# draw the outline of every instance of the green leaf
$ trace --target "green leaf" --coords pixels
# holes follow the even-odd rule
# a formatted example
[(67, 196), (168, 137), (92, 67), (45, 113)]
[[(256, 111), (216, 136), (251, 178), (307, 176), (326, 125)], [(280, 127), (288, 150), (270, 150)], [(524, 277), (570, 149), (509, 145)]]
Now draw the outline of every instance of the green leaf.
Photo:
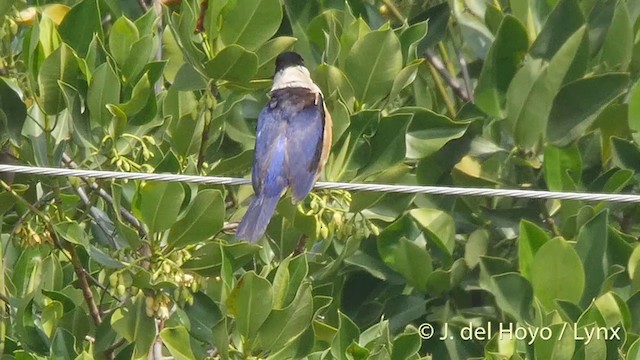
[(131, 50), (122, 67), (121, 71), (127, 83), (138, 80), (139, 76), (149, 62), (153, 60), (157, 51), (157, 46), (155, 38), (151, 35), (146, 35), (134, 42), (131, 47)]
[(529, 45), (526, 30), (520, 22), (513, 16), (507, 15), (503, 20), (495, 40), (488, 54), (478, 80), (478, 83), (475, 90), (475, 102), (478, 107), (488, 114), (495, 117), (504, 117), (504, 108), (508, 87), (517, 71)]
[(96, 34), (101, 40), (104, 36), (102, 26), (102, 18), (97, 0), (84, 0), (74, 5), (65, 16), (58, 28), (60, 35), (65, 42), (67, 44), (73, 48), (82, 56), (86, 54), (93, 39)]
[(520, 232), (518, 242), (519, 269), (521, 274), (525, 277), (530, 280), (532, 279), (531, 268), (534, 257), (541, 246), (549, 241), (549, 236), (544, 230), (533, 223), (523, 219), (520, 223)]
[(111, 30), (109, 37), (109, 51), (118, 65), (122, 69), (124, 66), (126, 61), (130, 56), (133, 44), (138, 41), (140, 37), (138, 29), (133, 22), (126, 17), (122, 16), (115, 21)]
[(296, 38), (287, 36), (279, 36), (265, 43), (255, 52), (258, 58), (258, 73), (256, 77), (260, 78), (267, 77), (271, 77), (275, 71), (275, 58), (281, 53), (291, 49), (297, 40)]
[(406, 131), (413, 117), (413, 114), (395, 114), (381, 119), (375, 134), (370, 140), (370, 158), (374, 160), (365, 165), (358, 173), (358, 178), (364, 178), (378, 173), (391, 167), (404, 160), (406, 152), (406, 144), (405, 139)]
[(407, 148), (406, 157), (412, 159), (417, 159), (429, 156), (441, 149), (445, 144), (451, 140), (459, 138), (464, 134), (469, 123), (454, 121), (443, 115), (434, 112), (428, 109), (413, 107), (405, 107), (397, 110), (398, 113), (413, 113), (413, 119), (406, 134), (406, 140)]
[(394, 32), (390, 30), (384, 31), (374, 31), (367, 34), (353, 45), (346, 59), (344, 70), (354, 89), (356, 98), (362, 103), (371, 105), (385, 96), (390, 92), (394, 80), (402, 68), (402, 57), (400, 43)]
[(171, 133), (172, 148), (177, 155), (180, 155), (185, 158), (191, 155), (197, 154), (201, 150), (202, 142), (202, 134), (204, 130), (205, 122), (204, 116), (193, 116), (193, 114), (188, 114), (172, 124), (175, 126)]
[(239, 82), (247, 82), (252, 79), (258, 68), (258, 58), (255, 53), (251, 52), (240, 46), (234, 44), (228, 46), (223, 49), (211, 60), (205, 64), (206, 73), (210, 78)]
[(580, 137), (583, 133), (592, 123), (600, 111), (626, 90), (629, 82), (629, 74), (610, 73), (582, 79), (573, 82), (563, 87), (555, 98), (549, 117), (549, 123), (547, 129), (547, 139), (556, 146), (565, 146)]
[(134, 356), (138, 358), (147, 354), (155, 338), (155, 331), (152, 331), (155, 327), (154, 319), (146, 315), (145, 302), (145, 295), (141, 292), (134, 298), (134, 303), (130, 306), (116, 309), (111, 317), (111, 325), (115, 331), (129, 342), (135, 344)]
[(405, 67), (400, 72), (394, 80), (391, 91), (389, 95), (389, 100), (393, 100), (400, 95), (401, 91), (413, 83), (417, 75), (418, 68), (423, 61), (423, 59), (419, 59), (412, 62)]
[(427, 231), (429, 240), (433, 241), (439, 248), (448, 254), (452, 254), (455, 243), (455, 224), (451, 215), (441, 210), (428, 208), (421, 208), (419, 209), (414, 209), (409, 212), (419, 226)]
[(631, 60), (633, 52), (633, 25), (631, 21), (626, 1), (619, 0), (616, 5), (612, 20), (602, 47), (601, 61), (610, 68), (622, 71), (626, 70)]
[(201, 74), (189, 63), (183, 63), (176, 74), (174, 82), (172, 86), (175, 90), (188, 91), (203, 90), (207, 88), (207, 79)]
[(376, 128), (380, 120), (380, 112), (371, 110), (366, 110), (357, 113), (351, 116), (349, 128), (338, 142), (334, 145), (334, 149), (341, 149), (330, 154), (330, 159), (327, 168), (327, 178), (335, 181), (339, 181), (356, 170), (361, 166), (356, 160), (356, 150), (361, 147), (361, 139), (365, 137), (364, 134), (371, 130)]
[(577, 253), (581, 259), (585, 270), (585, 288), (581, 302), (583, 306), (587, 306), (593, 299), (599, 296), (601, 287), (605, 280), (609, 269), (608, 259), (606, 254), (608, 239), (608, 219), (609, 213), (607, 209), (598, 214), (581, 227), (577, 236), (577, 240), (575, 248)]
[(191, 340), (187, 329), (183, 326), (179, 326), (175, 327), (168, 327), (161, 330), (159, 334), (164, 344), (175, 360), (185, 360), (194, 359), (195, 356), (191, 348), (190, 340)]
[(201, 292), (193, 293), (193, 304), (184, 308), (191, 324), (190, 331), (194, 338), (204, 342), (211, 343), (213, 336), (213, 330), (214, 325), (219, 323), (222, 319), (221, 311), (214, 301), (208, 296)]
[[(427, 21), (428, 23), (429, 30), (426, 35), (418, 45), (417, 52), (419, 54), (423, 54), (426, 49), (432, 48), (442, 41), (447, 34), (447, 30), (452, 13), (449, 3), (444, 2), (433, 6), (415, 17), (410, 19), (409, 23), (414, 24), (419, 21)], [(472, 41), (481, 43), (488, 38), (481, 36), (475, 37), (475, 34)], [(472, 25), (464, 19), (461, 24), (464, 23), (463, 28), (467, 25)], [(487, 33), (486, 28), (479, 31)], [(469, 14), (464, 15), (472, 15), (469, 17), (473, 19), (473, 15)], [(458, 9), (457, 3), (455, 8)], [(463, 31), (469, 30), (465, 28)]]
[(331, 354), (334, 359), (343, 360), (348, 360), (347, 350), (353, 343), (358, 341), (360, 334), (359, 328), (354, 324), (352, 320), (341, 312), (338, 312), (339, 320), (339, 324), (338, 331), (335, 335), (331, 344)]
[(183, 186), (177, 183), (163, 182), (148, 182), (142, 186), (138, 196), (134, 210), (136, 213), (149, 228), (149, 233), (154, 233), (168, 229), (175, 223), (182, 203), (185, 195)]
[(347, 57), (349, 53), (348, 50), (352, 48), (356, 41), (362, 38), (371, 31), (369, 26), (366, 21), (361, 18), (357, 18), (352, 20), (350, 24), (343, 24), (344, 28), (340, 37), (340, 52), (338, 62), (340, 65), (344, 66)]
[(402, 31), (399, 38), (401, 45), (403, 55), (406, 63), (418, 58), (417, 47), (418, 43), (427, 35), (428, 31), (428, 25), (427, 21), (424, 21), (413, 24)]
[(585, 285), (585, 275), (583, 266), (579, 256), (570, 244), (561, 238), (555, 238), (548, 241), (539, 248), (534, 257), (530, 268), (531, 274), (531, 280), (535, 294), (544, 307), (549, 311), (556, 308), (555, 301), (560, 299), (569, 301), (575, 304), (582, 298), (583, 292)]
[(67, 241), (68, 241), (74, 244), (84, 246), (88, 251), (90, 243), (88, 236), (83, 227), (77, 222), (68, 221), (54, 224), (54, 228), (57, 234)]
[(320, 4), (315, 2), (302, 2), (295, 0), (284, 0), (283, 2), (286, 13), (291, 25), (293, 36), (298, 39), (295, 50), (301, 54), (305, 60), (306, 66), (310, 69), (315, 68), (318, 64), (317, 60), (314, 55), (314, 49), (310, 46), (312, 45), (307, 36), (307, 31), (309, 24), (314, 16), (320, 12)]
[(567, 41), (557, 52), (548, 65), (539, 60), (529, 61), (517, 72), (507, 92), (507, 124), (512, 128), (517, 144), (529, 148), (535, 146), (544, 134), (550, 112), (555, 98), (577, 55), (582, 43), (586, 40), (586, 29), (583, 27), (570, 37)]
[(517, 273), (510, 273), (512, 272), (492, 276), (494, 286), (491, 291), (495, 298), (497, 304), (499, 308), (512, 316), (519, 321), (524, 323), (532, 321), (533, 290), (531, 285), (524, 277)]
[(577, 0), (561, 0), (552, 11), (532, 46), (530, 51), (531, 55), (538, 58), (551, 59), (555, 54), (578, 29), (585, 24), (585, 18)]
[(406, 330), (394, 338), (392, 347), (391, 360), (405, 360), (414, 358), (418, 353), (421, 347), (422, 343), (418, 329), (411, 325), (408, 325)]
[(465, 246), (464, 258), (465, 262), (470, 270), (476, 267), (480, 261), (481, 256), (486, 255), (489, 245), (490, 237), (489, 231), (482, 229), (473, 231), (469, 236)]
[(91, 116), (91, 120), (95, 121), (95, 124), (105, 128), (112, 120), (112, 116), (106, 105), (119, 103), (121, 87), (119, 79), (115, 72), (107, 62), (99, 66), (93, 74), (87, 95), (87, 103)]
[(16, 202), (16, 197), (12, 194), (8, 192), (1, 192), (0, 195), (0, 216), (4, 215), (4, 214), (12, 208)]
[(336, 92), (339, 92), (342, 97), (346, 99), (353, 97), (353, 89), (351, 85), (343, 72), (337, 67), (323, 63), (317, 67), (313, 73), (313, 78), (315, 82), (321, 89), (326, 99), (333, 97)]
[(38, 76), (38, 85), (40, 90), (41, 104), (43, 111), (49, 115), (53, 115), (58, 113), (65, 108), (65, 103), (63, 94), (58, 83), (60, 81), (74, 86), (78, 83), (77, 78), (80, 73), (76, 56), (74, 54), (72, 49), (65, 44), (63, 44), (48, 57), (44, 61), (41, 66)]
[(291, 303), (286, 307), (282, 309), (276, 309), (271, 312), (260, 328), (257, 335), (257, 340), (265, 351), (278, 349), (297, 339), (309, 326), (312, 320), (313, 312), (311, 288), (309, 283), (304, 282), (297, 290), (297, 294)]
[(0, 111), (3, 112), (6, 117), (6, 123), (0, 120), (0, 139), (3, 134), (6, 134), (16, 141), (20, 138), (22, 130), (27, 114), (27, 110), (25, 105), (16, 91), (9, 84), (6, 79), (0, 78)]
[(553, 336), (547, 341), (534, 341), (535, 357), (537, 359), (564, 360), (572, 360), (576, 345), (575, 336), (573, 331), (571, 331), (574, 324), (568, 323), (557, 323), (549, 326), (550, 330), (552, 334), (558, 334), (558, 336)]
[(611, 140), (612, 156), (612, 160), (615, 165), (625, 169), (631, 169), (636, 173), (640, 173), (640, 150), (634, 142), (616, 137), (612, 137)]
[(569, 191), (574, 190), (575, 183), (579, 181), (582, 171), (582, 160), (580, 156), (580, 152), (577, 146), (571, 146), (564, 148), (558, 148), (552, 145), (547, 145), (544, 151), (544, 178), (550, 191)]
[(62, 327), (57, 328), (50, 345), (51, 359), (70, 359), (75, 358), (78, 354), (75, 349), (75, 338), (72, 333)]
[(221, 27), (220, 36), (221, 40), (227, 45), (235, 44), (243, 47), (249, 50), (254, 50), (258, 48), (275, 34), (279, 27), (283, 16), (282, 9), (279, 0), (237, 0), (234, 6), (225, 14), (223, 23)]
[(425, 291), (427, 287), (427, 283), (429, 276), (433, 270), (431, 257), (424, 246), (420, 246), (415, 242), (403, 237), (399, 239), (392, 239), (388, 237), (380, 236), (378, 242), (378, 248), (382, 259), (389, 267), (403, 275), (408, 284), (416, 288), (421, 291)]
[(131, 125), (142, 125), (152, 120), (156, 113), (156, 98), (155, 98), (148, 74), (145, 74), (137, 83), (133, 89), (131, 97), (127, 102), (119, 105), (119, 108), (123, 111)]
[(169, 233), (168, 244), (170, 248), (178, 248), (201, 242), (214, 235), (222, 228), (225, 216), (224, 200), (220, 191), (211, 189), (206, 189), (199, 192), (189, 206), (185, 216), (179, 221), (171, 226), (171, 230)]
[(636, 143), (640, 143), (639, 138), (640, 140), (640, 81), (633, 86), (634, 87), (630, 90), (630, 94), (628, 106), (628, 117), (629, 127), (633, 132), (632, 136), (635, 138)]
[(15, 0), (7, 0), (0, 3), (0, 18), (3, 18), (11, 9), (15, 2)]
[(258, 276), (255, 272), (251, 271), (242, 276), (230, 294), (227, 300), (227, 307), (229, 312), (235, 319), (237, 328), (240, 334), (249, 339), (253, 339), (258, 330), (268, 317), (272, 311), (273, 299), (273, 291), (270, 283), (265, 278)]

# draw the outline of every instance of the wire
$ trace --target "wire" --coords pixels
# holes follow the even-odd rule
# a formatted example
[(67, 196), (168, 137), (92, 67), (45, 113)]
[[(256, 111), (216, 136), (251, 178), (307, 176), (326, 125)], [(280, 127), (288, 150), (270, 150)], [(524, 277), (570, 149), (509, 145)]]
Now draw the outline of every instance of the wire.
[[(640, 203), (640, 195), (626, 194), (589, 193), (510, 189), (477, 188), (457, 187), (423, 186), (349, 183), (334, 182), (316, 182), (315, 189), (331, 189), (353, 191), (364, 191), (394, 193), (425, 194), (439, 195), (507, 197), (542, 199), (597, 201), (620, 202)], [(251, 183), (249, 179), (226, 177), (147, 173), (106, 171), (73, 169), (0, 164), (0, 173), (5, 172), (38, 175), (73, 177), (81, 177), (103, 179), (136, 180), (175, 182), (182, 182), (200, 184), (225, 185), (247, 185)]]

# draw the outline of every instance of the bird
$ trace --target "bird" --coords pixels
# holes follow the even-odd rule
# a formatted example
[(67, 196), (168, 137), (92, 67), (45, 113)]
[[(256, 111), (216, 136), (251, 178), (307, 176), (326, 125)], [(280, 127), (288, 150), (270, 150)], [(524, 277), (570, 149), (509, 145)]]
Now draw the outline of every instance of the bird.
[(274, 74), (272, 86), (268, 94), (270, 98), (260, 113), (257, 121), (255, 146), (252, 170), (252, 184), (254, 195), (244, 216), (237, 227), (236, 238), (254, 243), (262, 238), (273, 215), (277, 204), (283, 194), (289, 189), (293, 204), (303, 200), (310, 192), (327, 162), (332, 141), (332, 119), (326, 107), (322, 91), (313, 81), (301, 55), (295, 52), (283, 52), (276, 57)]

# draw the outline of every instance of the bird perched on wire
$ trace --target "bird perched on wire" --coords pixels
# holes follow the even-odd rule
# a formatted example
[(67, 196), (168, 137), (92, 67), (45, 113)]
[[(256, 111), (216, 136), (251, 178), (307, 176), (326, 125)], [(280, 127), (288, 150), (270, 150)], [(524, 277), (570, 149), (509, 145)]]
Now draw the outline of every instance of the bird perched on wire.
[(252, 183), (255, 194), (244, 217), (237, 228), (236, 237), (254, 242), (262, 237), (280, 199), (284, 192), (290, 188), (293, 203), (303, 200), (312, 189), (328, 158), (332, 134), (332, 119), (326, 108), (321, 90), (312, 80), (301, 56), (294, 52), (285, 52), (276, 57), (276, 68), (270, 95), (270, 101), (265, 105), (258, 118), (252, 177)]

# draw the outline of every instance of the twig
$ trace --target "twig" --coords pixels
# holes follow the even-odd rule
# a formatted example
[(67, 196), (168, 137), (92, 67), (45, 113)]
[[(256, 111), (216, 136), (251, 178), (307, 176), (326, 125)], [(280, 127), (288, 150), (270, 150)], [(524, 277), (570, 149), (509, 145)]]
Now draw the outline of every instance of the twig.
[[(197, 162), (197, 168), (198, 172), (202, 172), (202, 167), (204, 163), (205, 158), (205, 154), (208, 140), (209, 140), (209, 132), (212, 120), (213, 119), (204, 119), (205, 122), (202, 133), (201, 138), (201, 142)], [(206, 114), (202, 114), (199, 116), (207, 116)]]
[(149, 10), (149, 8), (145, 1), (146, 0), (137, 0), (137, 2), (142, 11), (145, 13)]
[(200, 5), (200, 9), (196, 25), (194, 32), (196, 34), (201, 33), (205, 31), (204, 23), (205, 17), (206, 12), (207, 12), (209, 1), (207, 0), (202, 0)]
[(387, 8), (393, 16), (397, 20), (402, 23), (406, 23), (406, 20), (402, 14), (391, 0), (382, 0), (382, 2)]
[(220, 231), (221, 232), (225, 232), (232, 231), (236, 230), (239, 224), (238, 222), (232, 222), (230, 223), (225, 223)]
[[(95, 325), (98, 326), (102, 323), (102, 319), (98, 308), (96, 304), (91, 290), (89, 284), (87, 280), (87, 272), (83, 267), (79, 259), (77, 252), (75, 248), (72, 244), (68, 244), (66, 248), (70, 254), (75, 273), (78, 277), (79, 283), (86, 303), (89, 309), (90, 314), (93, 320)], [(56, 236), (53, 232), (51, 235), (52, 237)]]
[(152, 346), (152, 350), (150, 354), (149, 355), (148, 359), (158, 360), (162, 360), (163, 359), (162, 352), (162, 347), (163, 343), (161, 337), (160, 338), (160, 333), (164, 327), (164, 320), (160, 320), (156, 321), (156, 338), (153, 345)]
[(469, 100), (472, 101), (474, 100), (473, 90), (470, 76), (469, 74), (468, 65), (462, 53), (451, 28), (449, 28), (450, 32), (451, 42), (457, 57), (460, 67), (465, 87)]
[(308, 236), (303, 234), (300, 239), (293, 252), (293, 256), (296, 256), (301, 254), (304, 252), (308, 238)]
[(118, 348), (127, 343), (126, 339), (125, 338), (121, 338), (121, 339), (113, 344), (104, 351), (105, 354), (113, 354)]
[(0, 301), (4, 302), (6, 306), (10, 306), (10, 302), (9, 298), (7, 298), (1, 291), (0, 294)]
[[(119, 211), (121, 216), (125, 220), (137, 230), (141, 237), (145, 238), (147, 234), (146, 231), (137, 218), (130, 212), (124, 208), (120, 207), (115, 211)], [(104, 200), (111, 206), (115, 209), (115, 203), (111, 195), (103, 189), (95, 182), (90, 182), (88, 178), (84, 177), (80, 177), (92, 190), (97, 191), (98, 195)], [(75, 169), (79, 166), (65, 153), (63, 155), (63, 159), (64, 165), (70, 168)]]
[(435, 85), (442, 97), (448, 112), (452, 118), (457, 114), (456, 113), (455, 107), (448, 94), (435, 68), (431, 63), (427, 64), (427, 65), (430, 72), (434, 81)]
[[(472, 99), (466, 89), (462, 87), (457, 79), (450, 75), (448, 71), (445, 67), (441, 60), (430, 50), (425, 50), (424, 56), (428, 61), (429, 63), (445, 81), (452, 88), (454, 92), (458, 97), (464, 101), (469, 101)], [(466, 65), (464, 68), (466, 69)]]
[[(157, 26), (157, 35), (159, 39), (163, 38), (164, 25), (163, 24), (163, 17), (162, 4), (160, 0), (155, 0), (153, 3), (154, 10), (158, 19)], [(163, 57), (163, 46), (159, 46), (155, 55), (155, 61), (161, 61)], [(157, 80), (154, 86), (154, 91), (156, 95), (160, 94), (162, 90), (162, 82)]]
[(80, 198), (84, 205), (88, 208), (89, 212), (94, 219), (96, 224), (102, 231), (106, 235), (110, 237), (112, 241), (112, 245), (118, 250), (118, 244), (114, 237), (110, 233), (99, 220), (100, 215), (95, 207), (94, 207), (89, 198), (83, 189), (75, 185), (71, 182), (69, 182), (76, 193)]

